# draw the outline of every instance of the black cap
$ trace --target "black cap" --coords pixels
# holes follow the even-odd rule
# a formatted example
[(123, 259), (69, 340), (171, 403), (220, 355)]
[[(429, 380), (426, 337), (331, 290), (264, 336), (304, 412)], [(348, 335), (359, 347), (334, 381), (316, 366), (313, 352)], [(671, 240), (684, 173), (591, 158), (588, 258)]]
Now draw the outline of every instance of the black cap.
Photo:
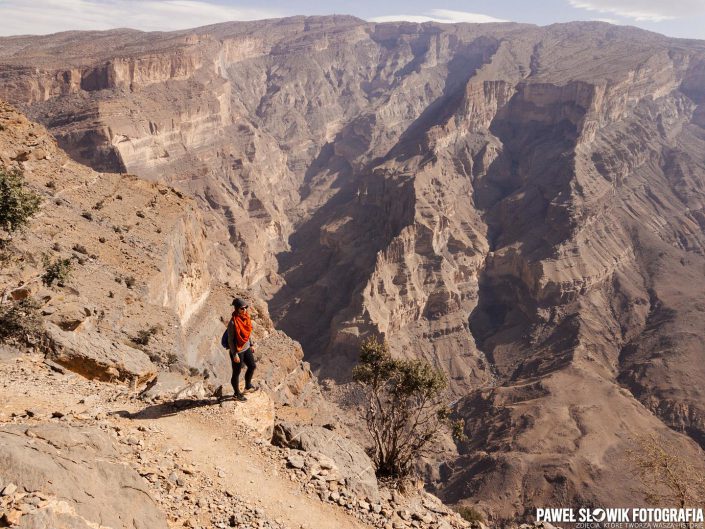
[(235, 298), (232, 303), (233, 306), (237, 309), (249, 307), (246, 301), (241, 298)]

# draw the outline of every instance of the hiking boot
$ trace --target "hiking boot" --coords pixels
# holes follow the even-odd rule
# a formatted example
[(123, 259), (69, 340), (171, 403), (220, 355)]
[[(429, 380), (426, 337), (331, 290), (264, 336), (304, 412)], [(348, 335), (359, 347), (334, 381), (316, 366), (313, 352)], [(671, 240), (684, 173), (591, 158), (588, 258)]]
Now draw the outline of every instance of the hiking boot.
[(255, 385), (245, 386), (245, 390), (249, 392), (254, 392), (258, 390), (259, 390), (259, 386)]
[(241, 393), (237, 393), (239, 394), (234, 395), (234, 400), (241, 401), (241, 402), (246, 401), (247, 401), (247, 398)]

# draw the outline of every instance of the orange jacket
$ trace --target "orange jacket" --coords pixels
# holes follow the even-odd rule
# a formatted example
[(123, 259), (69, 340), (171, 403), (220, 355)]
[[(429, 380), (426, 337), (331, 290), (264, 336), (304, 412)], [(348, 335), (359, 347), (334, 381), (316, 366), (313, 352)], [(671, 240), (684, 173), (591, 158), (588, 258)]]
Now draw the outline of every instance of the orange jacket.
[(252, 325), (250, 317), (247, 313), (240, 314), (234, 313), (228, 326), (228, 341), (231, 353), (238, 353), (246, 343), (250, 340), (250, 336), (252, 331)]

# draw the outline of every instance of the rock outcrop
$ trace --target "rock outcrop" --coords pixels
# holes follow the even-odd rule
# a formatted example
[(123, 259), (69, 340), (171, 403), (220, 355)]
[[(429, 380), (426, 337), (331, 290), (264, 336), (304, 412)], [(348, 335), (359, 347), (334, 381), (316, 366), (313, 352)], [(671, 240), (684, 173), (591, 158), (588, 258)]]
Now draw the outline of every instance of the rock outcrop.
[(101, 380), (130, 382), (135, 386), (148, 382), (156, 376), (157, 369), (144, 352), (123, 344), (112, 342), (98, 333), (82, 333), (78, 334), (72, 331), (64, 331), (50, 323), (47, 331), (51, 344), (50, 358), (63, 366), (88, 378), (96, 378)]
[[(302, 456), (291, 456), (290, 465), (296, 468), (308, 468), (310, 473), (321, 475), (325, 481), (329, 481), (328, 476), (344, 480), (348, 489), (358, 496), (375, 502), (379, 501), (379, 492), (374, 464), (361, 446), (343, 437), (337, 433), (321, 426), (304, 426), (285, 423), (277, 423), (274, 428), (272, 439), (272, 443), (277, 446), (296, 449), (312, 454), (313, 460), (306, 463)], [(320, 470), (327, 470), (332, 472), (321, 473)]]
[[(91, 349), (100, 348), (99, 357), (113, 345), (133, 358), (148, 354), (155, 363), (167, 365), (176, 361), (173, 344), (187, 343), (190, 314), (201, 306), (210, 289), (207, 246), (200, 216), (193, 203), (171, 188), (156, 185), (128, 175), (95, 172), (70, 160), (41, 126), (31, 122), (5, 103), (0, 105), (0, 163), (5, 169), (22, 169), (28, 186), (42, 197), (41, 211), (29, 229), (15, 237), (0, 278), (5, 301), (21, 288), (24, 296), (35, 299), (42, 314), (53, 324), (57, 341), (90, 356)], [(67, 277), (62, 281), (47, 281), (46, 272), (54, 263), (66, 262)], [(139, 368), (139, 379), (146, 378), (145, 364)], [(129, 352), (140, 346), (144, 352)]]
[[(54, 361), (85, 376), (139, 386), (151, 380), (161, 368), (180, 371), (184, 381), (173, 393), (198, 380), (185, 380), (191, 376), (211, 375), (210, 384), (230, 379), (229, 356), (220, 348), (219, 338), (227, 320), (232, 296), (246, 291), (234, 289), (216, 279), (221, 263), (214, 254), (216, 243), (208, 238), (203, 218), (193, 202), (172, 188), (147, 182), (130, 175), (97, 172), (71, 161), (44, 129), (5, 104), (0, 104), (0, 162), (6, 169), (21, 168), (30, 187), (43, 198), (41, 212), (26, 231), (13, 238), (0, 277), (3, 304), (33, 298), (47, 323), (47, 348)], [(283, 333), (274, 329), (265, 303), (253, 299), (256, 338), (259, 342), (260, 372), (280, 404), (315, 406), (321, 395), (299, 345)], [(67, 261), (69, 272), (64, 284), (44, 284), (46, 268), (57, 261)]]
[(130, 529), (167, 529), (166, 519), (150, 496), (142, 478), (133, 470), (122, 463), (119, 450), (105, 433), (96, 428), (79, 428), (60, 425), (16, 426), (10, 425), (0, 428), (0, 464), (5, 487), (1, 498), (6, 515), (13, 521), (10, 525), (21, 528), (48, 527), (86, 529), (92, 527), (110, 527)]

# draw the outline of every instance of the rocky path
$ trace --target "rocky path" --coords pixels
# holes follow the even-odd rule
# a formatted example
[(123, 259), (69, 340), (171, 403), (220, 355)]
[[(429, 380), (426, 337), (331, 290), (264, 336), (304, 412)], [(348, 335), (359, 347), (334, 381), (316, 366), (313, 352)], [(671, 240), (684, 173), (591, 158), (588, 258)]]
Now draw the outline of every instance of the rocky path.
[[(263, 509), (268, 516), (291, 527), (307, 527), (319, 529), (362, 528), (367, 526), (349, 516), (342, 510), (320, 502), (301, 492), (298, 486), (279, 472), (270, 459), (262, 454), (261, 445), (253, 445), (251, 438), (241, 437), (228, 432), (228, 428), (238, 427), (224, 422), (216, 424), (194, 417), (170, 416), (155, 421), (168, 436), (166, 444), (187, 450), (189, 460), (200, 469), (221, 469), (219, 483), (223, 489), (240, 498)], [(188, 428), (188, 434), (184, 435), (184, 427)]]
[[(300, 484), (290, 478), (281, 465), (281, 454), (263, 438), (273, 410), (266, 394), (252, 395), (247, 403), (228, 402), (223, 406), (213, 401), (186, 403), (182, 410), (166, 404), (147, 406), (125, 388), (87, 380), (69, 372), (58, 372), (45, 364), (42, 356), (9, 354), (5, 351), (0, 360), (0, 427), (16, 424), (33, 426), (52, 423), (83, 427), (95, 427), (109, 433), (123, 450), (123, 458), (143, 477), (160, 509), (167, 514), (170, 527), (219, 527), (357, 529), (369, 527), (349, 514), (344, 508), (324, 503), (302, 491)], [(8, 484), (0, 483), (0, 490)]]
[(374, 527), (388, 529), (465, 529), (471, 526), (432, 495), (417, 491), (404, 494), (388, 489), (370, 490), (362, 479), (370, 468), (352, 465), (347, 458), (361, 459), (352, 451), (336, 452), (336, 459), (324, 454), (331, 444), (343, 449), (346, 439), (325, 428), (323, 437), (314, 436), (315, 427), (278, 424), (277, 436), (287, 427), (286, 439), (309, 443), (309, 448), (270, 444), (275, 421), (275, 405), (266, 390), (250, 393), (246, 403), (199, 397), (197, 391), (184, 388), (166, 401), (149, 397), (146, 403), (134, 390), (126, 386), (88, 380), (44, 359), (43, 355), (23, 353), (0, 346), (0, 527), (76, 529), (95, 527), (96, 519), (101, 528), (170, 529), (362, 529)]

